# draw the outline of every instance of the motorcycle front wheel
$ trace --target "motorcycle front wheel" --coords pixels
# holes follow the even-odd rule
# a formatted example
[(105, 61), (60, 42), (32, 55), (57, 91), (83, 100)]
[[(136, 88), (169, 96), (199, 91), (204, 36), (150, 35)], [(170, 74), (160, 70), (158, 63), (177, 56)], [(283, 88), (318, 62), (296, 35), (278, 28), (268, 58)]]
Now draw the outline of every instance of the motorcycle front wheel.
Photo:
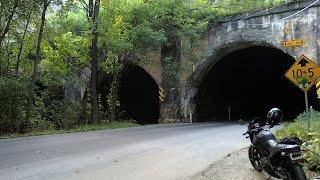
[(248, 152), (248, 154), (250, 162), (254, 168), (256, 170), (260, 172), (262, 171), (261, 166), (261, 157), (259, 149), (256, 148), (252, 146), (250, 146)]

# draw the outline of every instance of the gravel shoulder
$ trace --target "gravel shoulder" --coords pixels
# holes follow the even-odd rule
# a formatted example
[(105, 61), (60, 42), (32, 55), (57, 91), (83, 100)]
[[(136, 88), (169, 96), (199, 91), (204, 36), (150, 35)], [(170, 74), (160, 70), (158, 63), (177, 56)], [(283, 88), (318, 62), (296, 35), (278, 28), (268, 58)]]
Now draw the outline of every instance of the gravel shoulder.
[[(260, 173), (254, 170), (250, 163), (248, 159), (247, 153), (247, 148), (244, 149), (241, 149), (241, 150), (228, 155), (222, 159), (219, 160), (210, 165), (208, 168), (192, 177), (191, 176), (189, 180), (228, 180), (232, 179), (243, 180), (264, 180), (268, 179), (268, 176), (262, 173)], [(272, 178), (270, 178), (270, 180), (275, 180)]]
[[(276, 178), (269, 177), (267, 174), (257, 172), (251, 165), (248, 159), (248, 157), (247, 152), (248, 154), (247, 148), (245, 148), (240, 150), (233, 153), (229, 154), (225, 157), (217, 161), (212, 164), (206, 169), (189, 178), (188, 180), (228, 180), (232, 179), (243, 180), (276, 180)], [(308, 174), (310, 179), (314, 180), (316, 175), (314, 174)]]

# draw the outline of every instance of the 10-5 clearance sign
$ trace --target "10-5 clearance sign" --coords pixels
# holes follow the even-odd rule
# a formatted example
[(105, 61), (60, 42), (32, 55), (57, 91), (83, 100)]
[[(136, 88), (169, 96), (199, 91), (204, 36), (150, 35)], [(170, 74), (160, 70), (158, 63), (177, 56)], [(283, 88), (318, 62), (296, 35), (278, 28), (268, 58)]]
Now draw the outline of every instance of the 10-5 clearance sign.
[(285, 76), (302, 90), (306, 92), (307, 91), (311, 88), (320, 76), (320, 69), (318, 65), (311, 60), (306, 57), (307, 56), (302, 55), (291, 67), (285, 74)]

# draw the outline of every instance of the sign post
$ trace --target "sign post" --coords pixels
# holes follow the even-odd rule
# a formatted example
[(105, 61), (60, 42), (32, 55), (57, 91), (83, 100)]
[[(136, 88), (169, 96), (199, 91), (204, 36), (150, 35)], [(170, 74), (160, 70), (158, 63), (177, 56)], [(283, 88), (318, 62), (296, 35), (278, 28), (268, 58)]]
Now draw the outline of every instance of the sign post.
[(305, 97), (306, 112), (306, 114), (308, 121), (308, 130), (310, 130), (310, 121), (309, 110), (308, 106), (309, 108), (308, 103), (308, 96), (307, 91), (304, 91)]
[(308, 108), (308, 97), (307, 93), (308, 91), (315, 83), (320, 76), (320, 68), (318, 65), (308, 58), (306, 56), (302, 55), (290, 68), (285, 74), (286, 78), (287, 78), (293, 83), (297, 86), (303, 91), (304, 91), (305, 97), (306, 111), (308, 122), (308, 130), (310, 130), (310, 120)]

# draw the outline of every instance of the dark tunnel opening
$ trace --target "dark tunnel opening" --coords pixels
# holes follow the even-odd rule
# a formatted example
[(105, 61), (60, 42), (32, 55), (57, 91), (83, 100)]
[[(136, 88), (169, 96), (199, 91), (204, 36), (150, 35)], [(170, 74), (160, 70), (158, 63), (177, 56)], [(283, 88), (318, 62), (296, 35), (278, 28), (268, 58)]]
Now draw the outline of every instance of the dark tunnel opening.
[[(305, 109), (304, 93), (284, 76), (285, 73), (295, 61), (290, 55), (284, 53), (280, 50), (269, 47), (253, 46), (233, 52), (219, 60), (208, 72), (200, 85), (196, 101), (196, 116), (198, 121), (208, 121), (231, 120), (237, 120), (242, 119), (247, 120), (256, 116), (265, 115), (271, 107), (278, 107), (284, 112), (284, 120), (291, 120), (304, 111)], [(316, 88), (312, 87), (308, 93), (309, 105), (315, 109), (319, 109), (319, 105), (316, 92)]]
[[(132, 119), (136, 121), (140, 124), (157, 124), (158, 122), (160, 110), (159, 97), (159, 91), (158, 86), (154, 79), (142, 68), (136, 65), (130, 64), (126, 64), (120, 76), (118, 94), (120, 105), (119, 111), (121, 114), (121, 119)], [(103, 108), (106, 112), (108, 108), (106, 102), (107, 100), (107, 96), (110, 91), (110, 88), (112, 80), (112, 76), (103, 74), (101, 78), (100, 83), (98, 90), (101, 95), (101, 100)]]

